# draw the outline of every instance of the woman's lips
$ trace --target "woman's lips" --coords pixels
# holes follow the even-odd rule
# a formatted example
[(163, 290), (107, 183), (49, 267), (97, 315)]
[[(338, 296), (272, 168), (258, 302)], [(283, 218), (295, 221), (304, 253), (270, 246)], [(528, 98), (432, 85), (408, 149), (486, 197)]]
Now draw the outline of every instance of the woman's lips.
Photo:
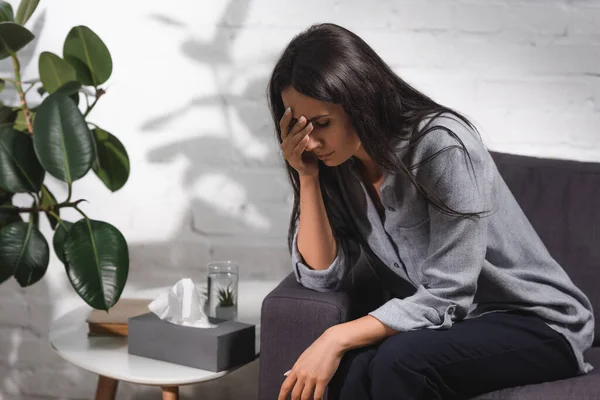
[(332, 152), (330, 153), (329, 153), (322, 155), (316, 156), (320, 159), (325, 159), (329, 157), (334, 153)]

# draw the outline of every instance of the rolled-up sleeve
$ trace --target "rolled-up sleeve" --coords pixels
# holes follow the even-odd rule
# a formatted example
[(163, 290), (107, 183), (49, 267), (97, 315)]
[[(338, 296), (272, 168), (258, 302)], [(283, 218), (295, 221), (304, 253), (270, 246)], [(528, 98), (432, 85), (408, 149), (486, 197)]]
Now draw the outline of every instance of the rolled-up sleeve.
[(454, 147), (441, 153), (431, 161), (430, 177), (435, 177), (433, 188), (443, 201), (451, 208), (460, 212), (484, 212), (483, 216), (466, 217), (447, 216), (429, 204), (430, 226), (430, 240), (426, 258), (417, 265), (423, 278), (413, 295), (402, 299), (393, 298), (369, 314), (391, 328), (401, 332), (425, 328), (434, 329), (450, 328), (454, 321), (465, 318), (472, 303), (477, 287), (478, 278), (484, 262), (486, 251), (486, 239), (488, 220), (486, 213), (491, 210), (492, 204), (490, 193), (492, 184), (487, 150), (482, 146), (467, 147), (471, 156), (472, 164), (462, 148)]
[(297, 241), (299, 226), (297, 223), (292, 243), (292, 251), (291, 256), (295, 275), (298, 282), (305, 287), (322, 292), (339, 290), (343, 280), (349, 270), (356, 262), (360, 254), (360, 250), (358, 245), (355, 241), (348, 238), (339, 238), (336, 240), (337, 246), (337, 254), (331, 265), (327, 268), (322, 270), (317, 270), (313, 269), (306, 264), (298, 249)]

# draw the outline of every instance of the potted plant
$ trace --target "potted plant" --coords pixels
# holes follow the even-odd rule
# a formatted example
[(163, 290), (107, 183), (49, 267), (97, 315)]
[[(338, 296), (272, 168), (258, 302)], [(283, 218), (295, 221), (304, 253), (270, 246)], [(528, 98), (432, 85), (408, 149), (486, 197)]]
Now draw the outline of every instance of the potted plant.
[(215, 312), (216, 318), (228, 320), (232, 320), (236, 318), (236, 313), (235, 294), (230, 285), (228, 285), (227, 288), (220, 288), (218, 291), (218, 299), (219, 303), (216, 307)]
[[(34, 35), (24, 26), (37, 7), (39, 0), (22, 0), (15, 14), (10, 4), (0, 0), (0, 59), (12, 58), (14, 76), (0, 78), (0, 91), (11, 86), (18, 96), (18, 104), (0, 104), (0, 284), (14, 277), (21, 287), (30, 286), (42, 279), (49, 265), (50, 246), (39, 228), (39, 215), (45, 214), (53, 231), (52, 248), (65, 267), (65, 271), (72, 286), (81, 298), (93, 308), (107, 310), (118, 301), (128, 277), (129, 259), (127, 242), (116, 227), (108, 223), (89, 218), (79, 206), (84, 199), (73, 199), (73, 183), (87, 175), (90, 170), (113, 192), (121, 188), (129, 177), (129, 159), (123, 144), (113, 135), (88, 119), (91, 112), (105, 92), (104, 84), (112, 73), (112, 60), (108, 49), (99, 37), (87, 26), (77, 26), (72, 28), (65, 39), (61, 56), (47, 51), (40, 54), (38, 62), (39, 79), (22, 80), (20, 62), (18, 53), (34, 39)], [(59, 201), (44, 183), (49, 174), (63, 182), (67, 193), (66, 198)], [(44, 101), (34, 107), (28, 104), (26, 94), (35, 88)], [(75, 221), (64, 220), (60, 215), (64, 208), (73, 208), (82, 217)], [(13, 204), (14, 194), (29, 195), (31, 202), (25, 207)]]

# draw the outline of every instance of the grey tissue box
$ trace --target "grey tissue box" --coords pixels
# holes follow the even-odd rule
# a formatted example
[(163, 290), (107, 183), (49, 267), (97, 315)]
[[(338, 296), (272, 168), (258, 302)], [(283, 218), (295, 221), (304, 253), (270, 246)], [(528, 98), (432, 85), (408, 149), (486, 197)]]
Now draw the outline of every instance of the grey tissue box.
[(131, 354), (174, 363), (216, 372), (233, 368), (250, 362), (256, 358), (255, 343), (255, 326), (231, 320), (222, 320), (209, 317), (209, 321), (217, 326), (213, 328), (196, 328), (177, 325), (162, 320), (152, 312), (128, 319), (128, 352)]

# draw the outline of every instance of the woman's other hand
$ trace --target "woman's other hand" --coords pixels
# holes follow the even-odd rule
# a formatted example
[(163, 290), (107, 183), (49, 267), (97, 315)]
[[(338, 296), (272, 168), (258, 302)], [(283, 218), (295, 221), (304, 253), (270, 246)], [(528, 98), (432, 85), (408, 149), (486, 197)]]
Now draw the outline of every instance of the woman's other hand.
[(344, 352), (340, 343), (333, 330), (328, 330), (323, 334), (310, 346), (303, 352), (287, 375), (281, 387), (278, 400), (287, 400), (290, 393), (292, 400), (322, 400), (327, 386), (337, 370)]

